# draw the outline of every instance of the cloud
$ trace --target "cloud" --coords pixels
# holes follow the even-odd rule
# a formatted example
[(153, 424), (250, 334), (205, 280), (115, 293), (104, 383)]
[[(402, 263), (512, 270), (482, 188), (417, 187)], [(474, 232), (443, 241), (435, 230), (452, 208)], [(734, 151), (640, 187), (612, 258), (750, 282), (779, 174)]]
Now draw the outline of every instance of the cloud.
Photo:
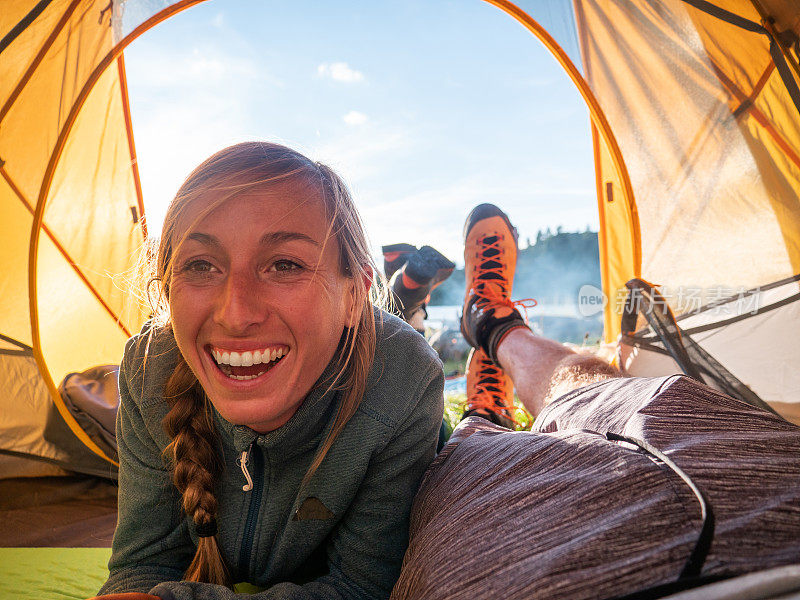
[(354, 126), (362, 125), (367, 122), (368, 118), (365, 114), (355, 110), (351, 110), (341, 118), (347, 125)]
[(365, 78), (362, 72), (353, 69), (345, 62), (335, 62), (331, 63), (322, 63), (317, 68), (318, 75), (322, 77), (329, 77), (336, 81), (347, 83), (355, 83), (362, 82)]

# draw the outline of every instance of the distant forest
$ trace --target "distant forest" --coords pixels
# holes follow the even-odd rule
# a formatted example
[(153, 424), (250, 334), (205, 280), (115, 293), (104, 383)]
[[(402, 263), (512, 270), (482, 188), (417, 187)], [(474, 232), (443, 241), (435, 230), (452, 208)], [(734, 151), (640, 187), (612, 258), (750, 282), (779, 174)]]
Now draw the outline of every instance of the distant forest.
[[(538, 231), (534, 244), (528, 239), (526, 248), (519, 251), (512, 299), (534, 298), (541, 304), (576, 304), (578, 291), (583, 284), (601, 285), (597, 233), (588, 230), (583, 232), (565, 232), (559, 226), (554, 234), (550, 229)], [(431, 296), (430, 305), (460, 305), (463, 301), (465, 282), (464, 269), (457, 269), (448, 280), (435, 289)]]

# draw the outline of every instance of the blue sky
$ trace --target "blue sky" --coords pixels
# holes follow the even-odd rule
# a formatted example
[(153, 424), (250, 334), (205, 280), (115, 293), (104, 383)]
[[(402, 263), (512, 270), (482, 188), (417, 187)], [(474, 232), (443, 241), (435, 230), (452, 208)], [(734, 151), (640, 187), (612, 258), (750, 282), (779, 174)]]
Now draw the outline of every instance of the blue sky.
[(542, 45), (514, 19), (481, 0), (279, 1), (209, 0), (164, 22), (134, 42), (125, 53), (132, 114), (146, 207), (152, 227), (159, 229), (165, 206), (191, 168), (217, 149), (242, 140), (263, 139), (282, 142), (334, 167), (350, 185), (377, 255), (380, 244), (403, 242), (433, 245), (461, 264), (461, 226), (472, 205), (492, 201), (508, 212), (520, 230), (522, 245), (541, 228), (597, 229), (596, 201), (587, 109), (564, 72)]

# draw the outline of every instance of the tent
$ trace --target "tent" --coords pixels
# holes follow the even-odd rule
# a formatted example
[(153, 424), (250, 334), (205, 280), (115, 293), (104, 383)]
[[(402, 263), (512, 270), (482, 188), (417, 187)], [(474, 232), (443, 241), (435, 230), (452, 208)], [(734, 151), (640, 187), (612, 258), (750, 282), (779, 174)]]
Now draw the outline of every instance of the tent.
[[(693, 344), (714, 359), (700, 373), (713, 383), (717, 372), (800, 424), (800, 350), (794, 342), (800, 333), (800, 65), (800, 15), (793, 0), (486, 0), (528, 29), (554, 54), (588, 104), (595, 157), (606, 341), (613, 342), (619, 337), (628, 281), (637, 278), (659, 285), (649, 305), (667, 306), (672, 338), (643, 321), (627, 325), (623, 364), (633, 374), (666, 373), (680, 368), (669, 340)], [(117, 361), (125, 339), (139, 328), (147, 314), (123, 285), (146, 234), (127, 96), (123, 51), (139, 34), (202, 0), (8, 0), (0, 13), (0, 258), (0, 476), (29, 473), (34, 456), (39, 464), (114, 476), (114, 457), (84, 426), (87, 419), (56, 386), (67, 374)]]

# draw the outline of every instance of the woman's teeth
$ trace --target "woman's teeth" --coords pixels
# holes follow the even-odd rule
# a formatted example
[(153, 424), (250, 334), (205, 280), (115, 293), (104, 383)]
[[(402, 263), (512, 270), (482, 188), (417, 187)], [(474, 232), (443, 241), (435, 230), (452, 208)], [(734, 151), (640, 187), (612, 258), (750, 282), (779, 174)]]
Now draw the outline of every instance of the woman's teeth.
[(249, 380), (254, 379), (261, 375), (265, 373), (267, 371), (260, 371), (258, 374), (254, 375), (246, 376), (228, 375), (230, 378), (238, 380)]
[[(260, 350), (240, 352), (211, 349), (211, 354), (222, 372), (230, 378), (238, 380), (249, 380), (254, 379), (262, 375), (271, 368), (284, 356), (288, 353), (288, 346), (279, 348), (271, 348)], [(264, 369), (253, 370), (252, 367), (258, 365), (264, 365)], [(240, 372), (246, 370), (246, 373)]]
[(213, 349), (212, 354), (218, 364), (223, 364), (233, 366), (251, 366), (257, 364), (268, 363), (282, 357), (288, 349), (280, 348), (241, 352), (230, 352)]

